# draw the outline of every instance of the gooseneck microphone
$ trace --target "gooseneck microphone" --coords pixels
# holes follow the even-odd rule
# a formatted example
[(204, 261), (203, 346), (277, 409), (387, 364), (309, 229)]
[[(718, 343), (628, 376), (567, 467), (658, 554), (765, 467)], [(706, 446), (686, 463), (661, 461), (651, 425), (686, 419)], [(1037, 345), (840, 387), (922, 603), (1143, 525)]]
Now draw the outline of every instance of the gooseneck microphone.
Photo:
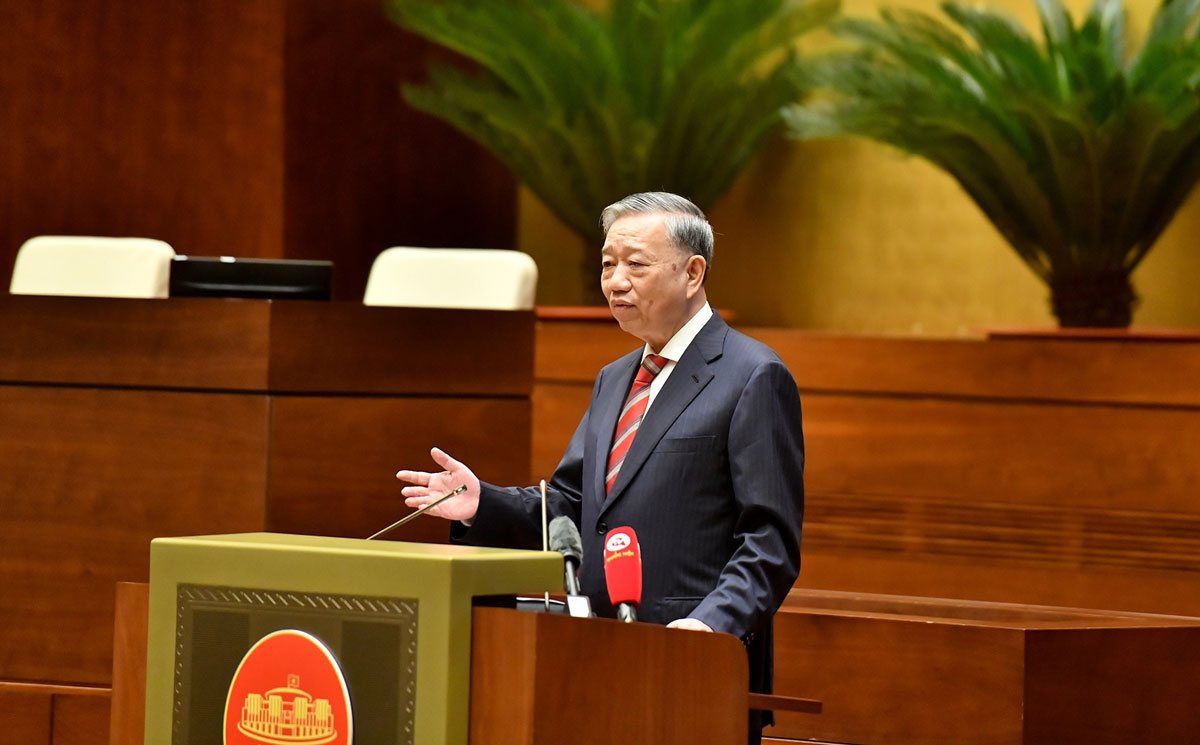
[(639, 544), (634, 530), (629, 527), (619, 527), (609, 531), (606, 537), (604, 563), (606, 583), (610, 601), (616, 609), (618, 619), (627, 622), (636, 622), (636, 609), (640, 603), (642, 588), (642, 570)]
[(570, 615), (578, 617), (591, 617), (590, 600), (581, 591), (577, 574), (582, 561), (583, 550), (581, 537), (577, 527), (570, 517), (563, 515), (553, 519), (549, 526), (549, 548), (564, 555), (564, 587), (567, 594), (567, 608)]

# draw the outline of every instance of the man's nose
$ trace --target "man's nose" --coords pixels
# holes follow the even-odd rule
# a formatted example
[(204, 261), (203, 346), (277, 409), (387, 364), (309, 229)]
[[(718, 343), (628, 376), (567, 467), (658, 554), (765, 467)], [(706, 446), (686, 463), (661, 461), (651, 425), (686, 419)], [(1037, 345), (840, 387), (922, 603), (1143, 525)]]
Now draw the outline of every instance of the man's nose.
[(629, 289), (631, 285), (625, 268), (618, 266), (613, 269), (607, 280), (607, 284), (610, 289), (620, 291)]

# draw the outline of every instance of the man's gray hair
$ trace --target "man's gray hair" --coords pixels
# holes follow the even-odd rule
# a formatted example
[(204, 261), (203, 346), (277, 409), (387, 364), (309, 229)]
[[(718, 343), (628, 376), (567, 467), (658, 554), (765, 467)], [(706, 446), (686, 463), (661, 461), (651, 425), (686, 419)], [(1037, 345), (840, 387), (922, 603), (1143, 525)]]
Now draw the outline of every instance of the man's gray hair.
[(706, 268), (712, 266), (714, 238), (712, 229), (704, 214), (696, 205), (686, 198), (668, 192), (644, 192), (628, 196), (606, 207), (601, 213), (600, 226), (605, 237), (611, 227), (618, 219), (634, 214), (666, 214), (665, 226), (669, 240), (684, 253), (698, 255), (705, 259)]

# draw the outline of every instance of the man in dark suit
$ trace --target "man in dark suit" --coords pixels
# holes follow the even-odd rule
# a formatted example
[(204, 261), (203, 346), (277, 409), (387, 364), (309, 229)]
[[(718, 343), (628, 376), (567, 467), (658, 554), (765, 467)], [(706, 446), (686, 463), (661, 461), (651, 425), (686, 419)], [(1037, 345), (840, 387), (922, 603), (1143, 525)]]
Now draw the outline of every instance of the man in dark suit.
[[(602, 287), (616, 321), (645, 345), (600, 370), (586, 412), (547, 488), (550, 516), (567, 514), (579, 525), (585, 552), (579, 582), (599, 615), (613, 616), (603, 573), (604, 538), (610, 528), (629, 525), (638, 535), (643, 565), (643, 592), (638, 619), (679, 628), (732, 633), (747, 644), (752, 691), (771, 691), (771, 619), (797, 577), (803, 504), (803, 448), (800, 403), (794, 380), (778, 356), (767, 347), (729, 328), (708, 306), (703, 282), (712, 259), (713, 233), (702, 212), (689, 201), (670, 193), (633, 194), (603, 211)], [(537, 488), (496, 487), (479, 481), (468, 468), (436, 448), (431, 452), (443, 473), (400, 471), (396, 477), (413, 484), (402, 490), (410, 507), (418, 507), (464, 483), (467, 491), (430, 511), (453, 521), (454, 540), (481, 545), (541, 548), (541, 506)], [(760, 738), (762, 722), (752, 714), (750, 739)]]

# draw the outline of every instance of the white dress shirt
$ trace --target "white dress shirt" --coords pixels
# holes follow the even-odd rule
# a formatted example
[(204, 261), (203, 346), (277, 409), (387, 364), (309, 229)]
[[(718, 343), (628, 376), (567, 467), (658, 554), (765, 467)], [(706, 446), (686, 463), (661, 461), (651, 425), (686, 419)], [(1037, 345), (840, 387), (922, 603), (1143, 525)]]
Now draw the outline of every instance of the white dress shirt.
[[(703, 306), (679, 329), (657, 354), (668, 359), (667, 363), (662, 370), (652, 381), (647, 402), (647, 412), (660, 391), (681, 357), (704, 326), (712, 316), (713, 312), (707, 301)], [(647, 343), (642, 356), (643, 362), (648, 355), (655, 354)]]

